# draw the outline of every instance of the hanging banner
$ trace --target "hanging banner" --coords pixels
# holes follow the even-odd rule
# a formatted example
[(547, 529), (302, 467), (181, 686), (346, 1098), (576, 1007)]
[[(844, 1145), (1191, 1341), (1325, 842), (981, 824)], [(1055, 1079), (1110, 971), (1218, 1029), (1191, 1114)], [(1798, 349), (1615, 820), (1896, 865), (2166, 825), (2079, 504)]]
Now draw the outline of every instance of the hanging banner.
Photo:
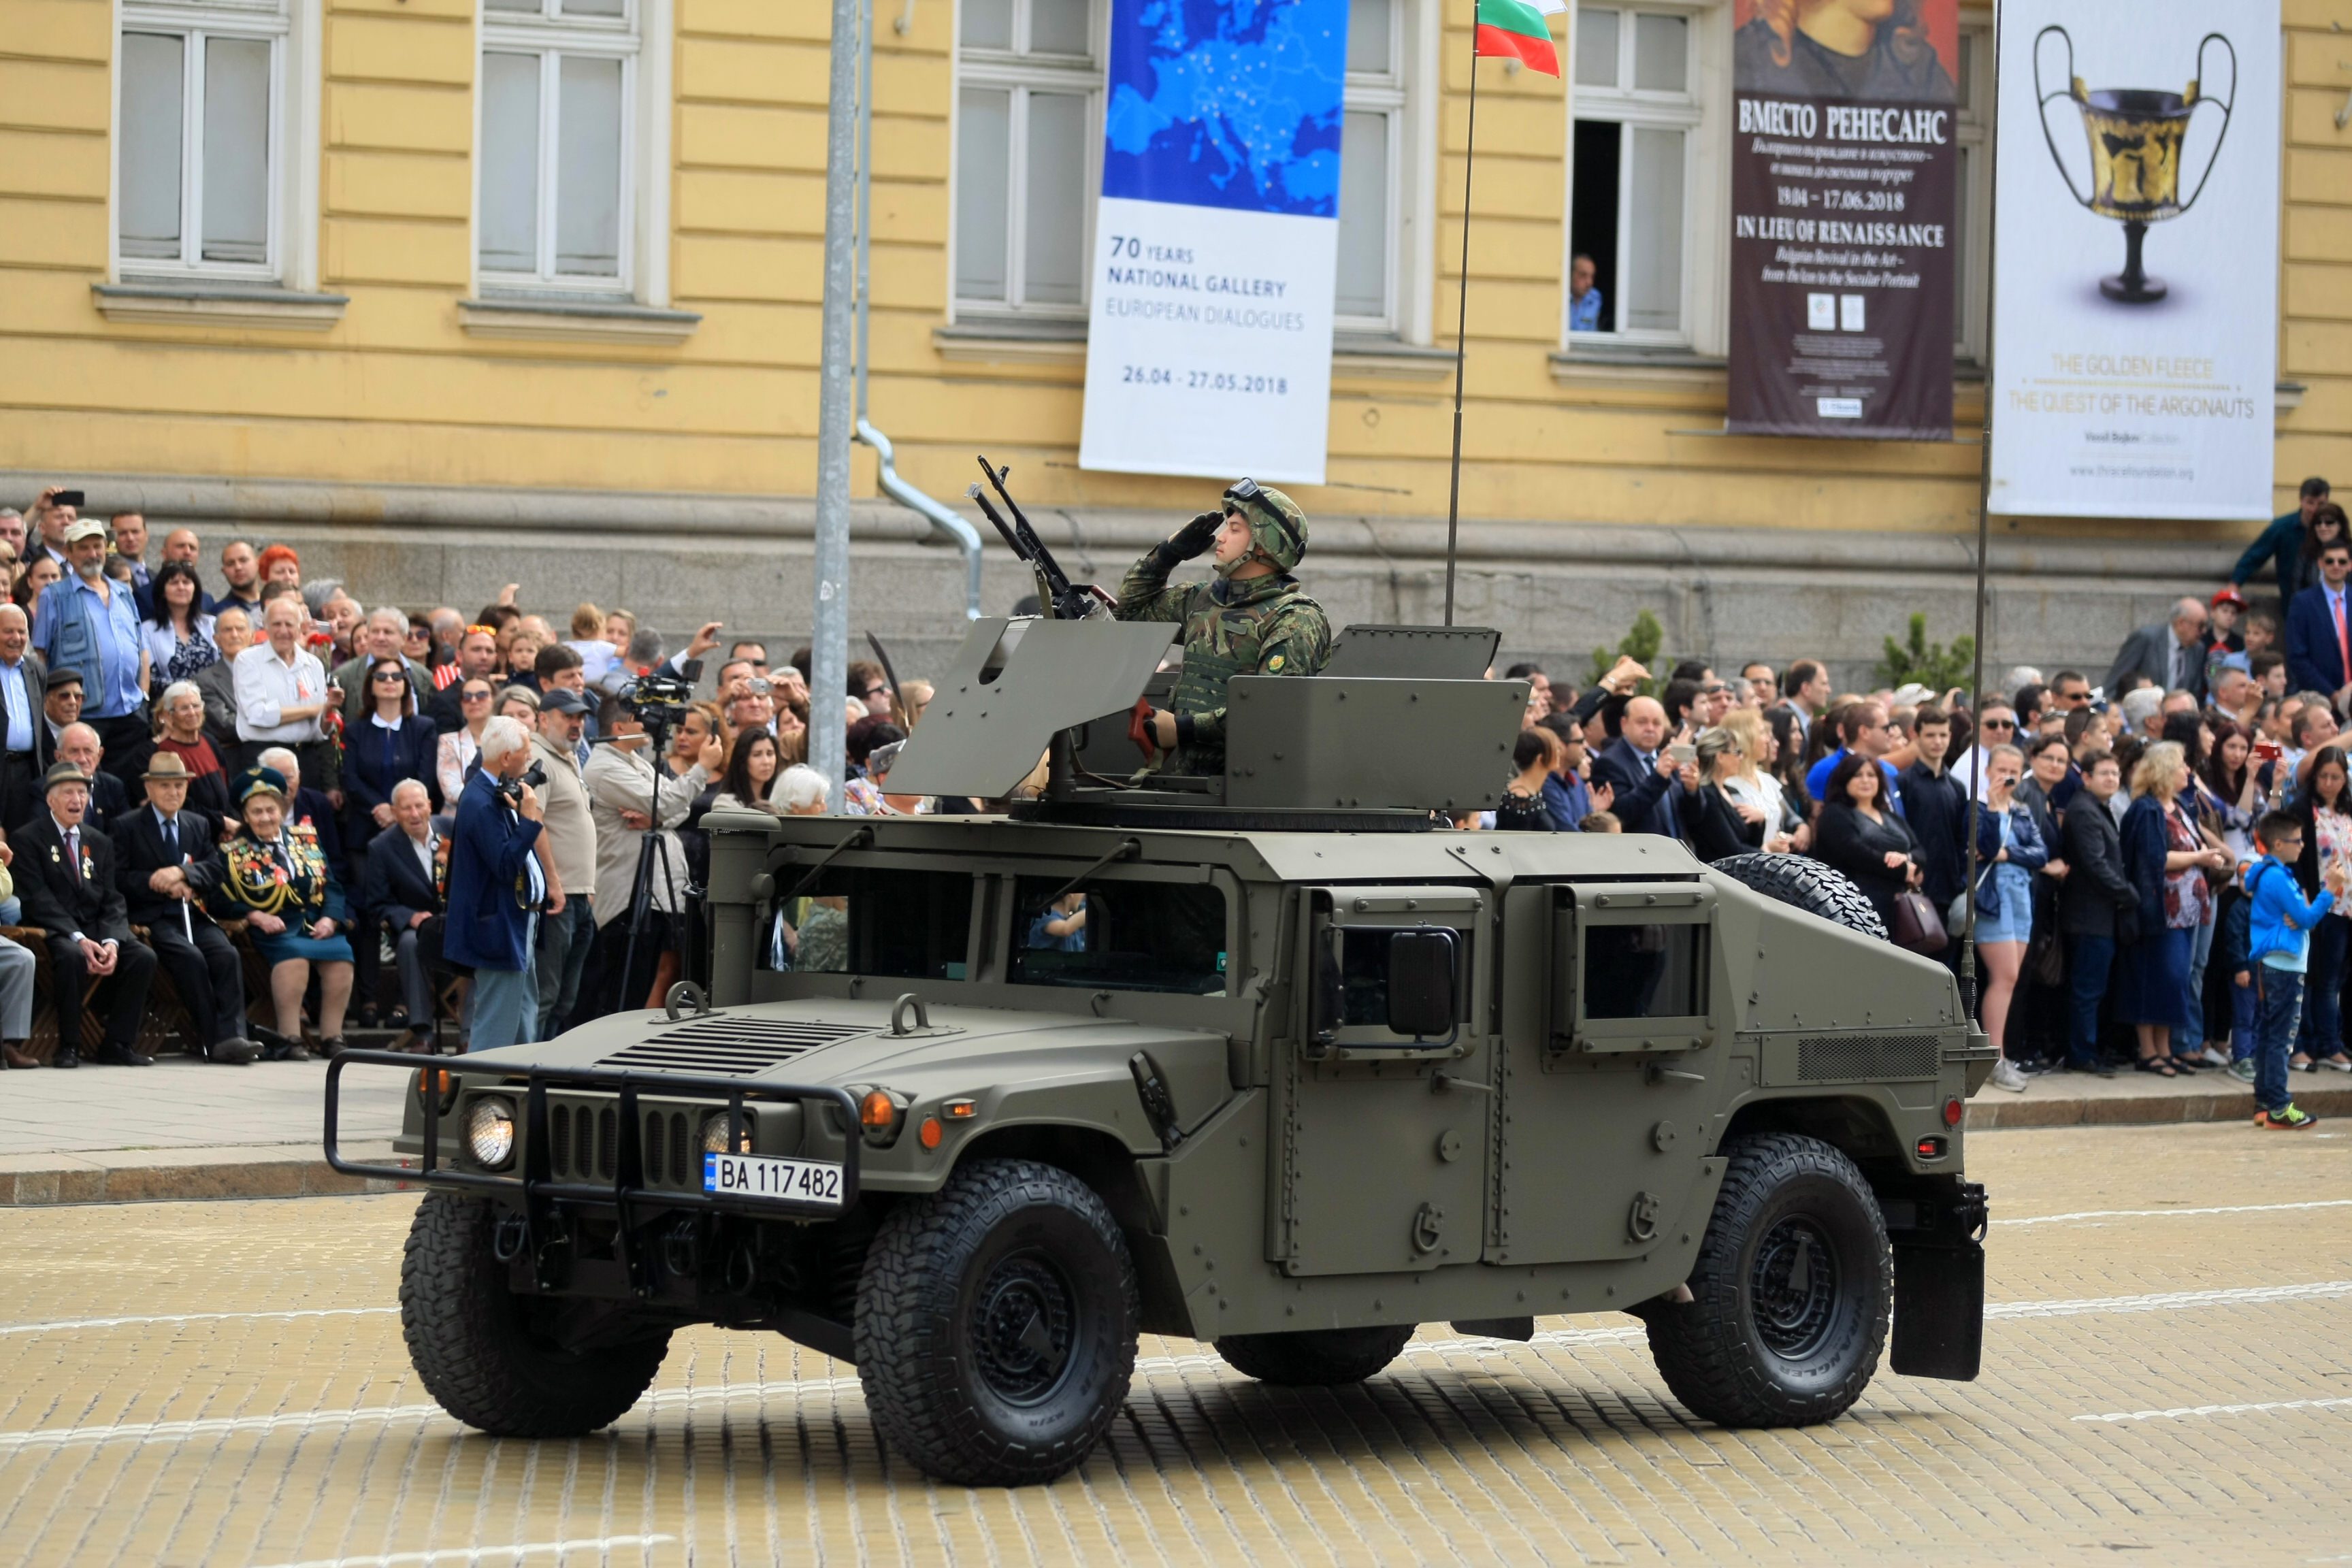
[(1957, 132), (1958, 0), (1895, 0), (1880, 6), (1798, 5), (1780, 0), (1736, 0), (1727, 428), (1737, 433), (1949, 441), (1951, 433), (1955, 195), (1959, 153)]
[(2280, 0), (2200, 0), (2197, 5), (2148, 5), (2142, 0), (2007, 0), (2001, 9), (1990, 510), (2002, 514), (2250, 520), (2272, 517), (2279, 268)]
[(1112, 0), (1101, 201), (1097, 207), (1081, 468), (1320, 484), (1326, 470), (1348, 0)]

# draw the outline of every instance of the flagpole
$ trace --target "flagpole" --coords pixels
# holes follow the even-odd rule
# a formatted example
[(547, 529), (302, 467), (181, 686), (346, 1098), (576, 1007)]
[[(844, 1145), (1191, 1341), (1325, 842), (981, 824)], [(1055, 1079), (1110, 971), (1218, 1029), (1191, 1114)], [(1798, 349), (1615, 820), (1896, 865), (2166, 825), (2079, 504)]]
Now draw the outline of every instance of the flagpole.
[(1454, 612), (1460, 469), (1462, 447), (1463, 399), (1471, 208), (1471, 184), (1475, 163), (1477, 39), (1476, 0), (1473, 0), (1472, 48), (1470, 54), (1471, 81), (1465, 156), (1464, 217), (1457, 327), (1456, 373), (1453, 417), (1453, 438), (1449, 500), (1444, 625), (1453, 626)]

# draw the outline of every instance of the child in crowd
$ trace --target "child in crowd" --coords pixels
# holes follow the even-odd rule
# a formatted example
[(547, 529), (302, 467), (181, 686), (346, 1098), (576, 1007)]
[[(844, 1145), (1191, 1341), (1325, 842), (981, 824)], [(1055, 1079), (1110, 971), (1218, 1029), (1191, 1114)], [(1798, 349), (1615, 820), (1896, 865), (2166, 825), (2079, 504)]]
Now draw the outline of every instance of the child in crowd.
[(2256, 842), (2263, 854), (2248, 870), (2246, 885), (2251, 905), (2249, 946), (2259, 1018), (2254, 1081), (2257, 1129), (2300, 1131), (2315, 1126), (2318, 1121), (2294, 1105), (2287, 1092), (2287, 1062), (2300, 1019), (2310, 931), (2346, 890), (2347, 872), (2332, 860), (2322, 872), (2324, 887), (2315, 899), (2306, 901), (2292, 868), (2303, 847), (2304, 828), (2297, 817), (2274, 810), (2262, 817), (2256, 827)]
[(1621, 822), (1613, 813), (1607, 811), (1594, 811), (1584, 816), (1578, 824), (1578, 830), (1584, 833), (1621, 834), (1623, 830)]

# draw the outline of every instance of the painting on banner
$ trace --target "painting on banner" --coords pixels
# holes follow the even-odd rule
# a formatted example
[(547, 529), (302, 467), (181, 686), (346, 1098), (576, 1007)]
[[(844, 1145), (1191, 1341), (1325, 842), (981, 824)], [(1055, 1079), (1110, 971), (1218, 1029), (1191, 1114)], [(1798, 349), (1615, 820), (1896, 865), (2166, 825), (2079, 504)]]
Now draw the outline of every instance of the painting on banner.
[(1096, 220), (1081, 468), (1320, 484), (1326, 466), (1348, 0), (1112, 0), (1101, 196)]
[(1947, 441), (1952, 436), (1952, 349), (1958, 48), (1958, 0), (1735, 0), (1732, 228), (1727, 428), (1739, 433)]
[(1991, 510), (2004, 514), (2254, 520), (2272, 516), (2276, 365), (2281, 15), (2278, 0), (2202, 0), (2194, 6), (2150, 6), (2134, 0), (2010, 0), (2001, 9), (1995, 227)]

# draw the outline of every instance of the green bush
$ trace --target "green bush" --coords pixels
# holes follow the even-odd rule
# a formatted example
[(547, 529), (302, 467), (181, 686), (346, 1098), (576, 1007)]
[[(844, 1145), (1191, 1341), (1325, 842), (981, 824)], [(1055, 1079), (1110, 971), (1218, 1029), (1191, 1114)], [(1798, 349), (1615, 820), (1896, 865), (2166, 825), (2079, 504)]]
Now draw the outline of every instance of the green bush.
[(1968, 686), (1976, 649), (1971, 636), (1958, 637), (1948, 647), (1926, 641), (1926, 614), (1915, 612), (1908, 617), (1907, 640), (1900, 645), (1891, 635), (1884, 639), (1884, 658), (1874, 668), (1879, 680), (1892, 689), (1915, 681), (1939, 694), (1952, 688)]
[(1663, 626), (1654, 614), (1647, 608), (1639, 609), (1632, 628), (1614, 650), (1598, 647), (1593, 650), (1591, 683), (1596, 684), (1612, 668), (1620, 657), (1632, 657), (1653, 672), (1653, 678), (1639, 684), (1637, 694), (1654, 696), (1664, 684), (1664, 673), (1657, 656), (1663, 644)]

